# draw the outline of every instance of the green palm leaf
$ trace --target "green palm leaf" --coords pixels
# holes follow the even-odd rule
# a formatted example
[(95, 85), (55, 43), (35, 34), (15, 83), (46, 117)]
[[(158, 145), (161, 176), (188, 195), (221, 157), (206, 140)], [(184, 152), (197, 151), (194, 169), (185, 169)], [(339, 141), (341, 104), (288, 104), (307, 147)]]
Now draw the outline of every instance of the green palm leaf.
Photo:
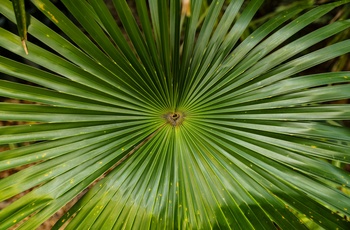
[[(308, 52), (310, 47), (350, 27), (350, 20), (338, 21), (299, 37), (297, 33), (335, 8), (350, 1), (340, 1), (315, 7), (298, 6), (277, 14), (240, 43), (240, 39), (263, 2), (259, 0), (243, 1), (213, 1), (208, 7), (203, 21), (203, 0), (190, 0), (190, 12), (182, 14), (182, 1), (136, 1), (137, 17), (124, 0), (113, 0), (114, 6), (122, 25), (118, 25), (104, 1), (61, 0), (81, 27), (77, 26), (49, 0), (32, 0), (35, 6), (47, 16), (62, 32), (62, 36), (31, 16), (28, 33), (43, 43), (47, 48), (28, 42), (28, 56), (21, 47), (21, 38), (0, 27), (0, 46), (43, 67), (37, 68), (0, 56), (0, 72), (33, 83), (28, 85), (0, 79), (0, 96), (28, 100), (37, 104), (0, 103), (0, 119), (30, 122), (24, 125), (0, 127), (0, 145), (34, 142), (28, 146), (11, 149), (0, 153), (0, 171), (31, 164), (25, 169), (0, 181), (0, 200), (3, 201), (31, 188), (36, 188), (0, 211), (0, 229), (6, 229), (21, 222), (19, 229), (34, 229), (89, 186), (89, 191), (52, 228), (83, 229), (275, 229), (307, 229), (306, 219), (326, 229), (349, 229), (350, 199), (341, 189), (349, 188), (350, 174), (328, 162), (350, 163), (350, 130), (340, 125), (337, 121), (350, 119), (350, 105), (325, 104), (329, 101), (350, 98), (350, 72), (324, 73), (308, 75), (302, 74), (304, 70), (350, 52), (350, 39)], [(0, 2), (0, 12), (10, 20), (16, 21), (10, 0)]]
[(25, 9), (25, 1), (23, 0), (16, 0), (12, 1), (17, 23), (18, 31), (19, 35), (21, 39), (22, 45), (24, 50), (28, 55), (27, 45), (26, 47), (27, 37), (27, 21)]

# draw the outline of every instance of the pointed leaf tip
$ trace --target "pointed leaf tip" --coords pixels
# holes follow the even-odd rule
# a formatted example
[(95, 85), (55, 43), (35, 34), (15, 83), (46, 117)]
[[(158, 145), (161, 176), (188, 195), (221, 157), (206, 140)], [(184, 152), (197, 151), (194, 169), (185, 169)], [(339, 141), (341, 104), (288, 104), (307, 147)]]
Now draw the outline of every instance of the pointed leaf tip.
[(186, 15), (188, 17), (192, 16), (191, 15), (191, 0), (182, 0), (182, 15)]
[(23, 48), (26, 54), (28, 55), (28, 51), (26, 43), (27, 39), (27, 24), (25, 8), (25, 1), (23, 0), (13, 0), (12, 2), (16, 19), (19, 36), (20, 36)]
[(29, 53), (28, 52), (27, 43), (26, 45), (26, 41), (24, 38), (22, 41), (22, 45), (24, 50), (27, 56)]

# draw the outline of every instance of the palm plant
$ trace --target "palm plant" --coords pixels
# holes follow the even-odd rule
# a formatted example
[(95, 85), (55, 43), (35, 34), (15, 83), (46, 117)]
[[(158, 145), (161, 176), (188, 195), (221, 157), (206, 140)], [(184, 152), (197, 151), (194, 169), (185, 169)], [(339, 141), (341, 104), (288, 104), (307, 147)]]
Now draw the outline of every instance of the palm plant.
[[(30, 122), (24, 125), (0, 127), (0, 145), (30, 142), (34, 144), (0, 152), (0, 171), (24, 165), (31, 166), (0, 181), (0, 200), (5, 200), (29, 189), (33, 190), (0, 211), (0, 229), (6, 229), (21, 222), (19, 229), (34, 229), (87, 188), (88, 192), (57, 222), (53, 229), (58, 229), (63, 226), (69, 229), (264, 229), (307, 229), (304, 219), (309, 220), (326, 229), (349, 229), (350, 199), (340, 188), (349, 188), (350, 174), (328, 162), (350, 163), (350, 131), (337, 121), (350, 119), (350, 106), (345, 104), (328, 104), (324, 102), (350, 97), (350, 72), (337, 72), (303, 75), (302, 71), (339, 56), (350, 52), (350, 40), (344, 40), (308, 53), (302, 53), (318, 43), (350, 27), (350, 20), (337, 21), (303, 36), (296, 36), (305, 27), (337, 7), (350, 1), (340, 1), (315, 7), (297, 6), (274, 16), (240, 43), (240, 38), (263, 1), (255, 0), (212, 1), (203, 17), (202, 0), (182, 1), (136, 1), (138, 23), (125, 0), (113, 0), (115, 9), (123, 26), (118, 25), (103, 0), (61, 0), (81, 27), (77, 26), (48, 0), (32, 0), (35, 6), (47, 16), (61, 31), (62, 36), (31, 16), (28, 33), (43, 43), (42, 47), (27, 41), (28, 54), (21, 48), (21, 38), (0, 27), (0, 46), (43, 67), (37, 68), (0, 56), (0, 72), (33, 83), (29, 85), (0, 80), (0, 96), (36, 102), (31, 104), (0, 103), (0, 119)], [(1, 0), (0, 12), (10, 20), (16, 21), (10, 0)]]

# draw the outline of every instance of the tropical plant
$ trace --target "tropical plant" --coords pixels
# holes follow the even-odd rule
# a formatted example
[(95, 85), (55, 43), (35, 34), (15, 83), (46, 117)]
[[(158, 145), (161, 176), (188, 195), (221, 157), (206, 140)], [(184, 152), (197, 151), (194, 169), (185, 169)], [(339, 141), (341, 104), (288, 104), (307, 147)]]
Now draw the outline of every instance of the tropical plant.
[[(28, 54), (23, 50), (20, 37), (0, 27), (0, 46), (44, 68), (26, 65), (0, 55), (0, 72), (27, 81), (31, 85), (0, 80), (0, 96), (30, 101), (34, 104), (0, 103), (0, 119), (29, 122), (23, 125), (0, 127), (0, 144), (4, 145), (31, 142), (31, 145), (14, 148), (0, 153), (0, 171), (25, 165), (29, 167), (0, 181), (0, 197), (2, 201), (30, 189), (34, 189), (0, 211), (0, 229), (6, 229), (21, 222), (19, 229), (34, 229), (67, 203), (88, 188), (88, 192), (57, 222), (53, 229), (128, 229), (307, 229), (303, 220), (311, 221), (326, 229), (350, 229), (350, 198), (340, 188), (350, 188), (348, 173), (328, 162), (350, 163), (350, 131), (338, 122), (350, 118), (350, 106), (346, 104), (328, 104), (324, 102), (350, 98), (350, 72), (334, 72), (305, 75), (301, 71), (350, 52), (350, 40), (346, 39), (316, 50), (314, 45), (350, 27), (350, 20), (337, 21), (301, 36), (300, 32), (310, 24), (348, 1), (339, 1), (315, 7), (298, 5), (272, 17), (241, 42), (241, 37), (263, 1), (215, 0), (203, 11), (202, 0), (136, 1), (137, 17), (123, 0), (113, 0), (114, 6), (122, 25), (118, 25), (103, 0), (60, 0), (80, 25), (77, 26), (48, 0), (32, 0), (33, 4), (57, 26), (56, 32), (31, 16), (29, 20), (28, 33), (40, 41), (41, 46), (27, 41)], [(0, 0), (0, 12), (9, 19), (16, 21), (10, 0)]]

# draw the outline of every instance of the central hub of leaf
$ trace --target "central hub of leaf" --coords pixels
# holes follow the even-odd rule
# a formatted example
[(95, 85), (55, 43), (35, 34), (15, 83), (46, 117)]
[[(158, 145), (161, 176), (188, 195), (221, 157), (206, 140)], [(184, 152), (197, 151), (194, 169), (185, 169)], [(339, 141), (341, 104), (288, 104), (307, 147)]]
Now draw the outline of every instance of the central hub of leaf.
[(183, 121), (185, 116), (184, 115), (182, 112), (176, 112), (174, 113), (168, 113), (164, 115), (164, 117), (167, 121), (167, 122), (173, 126), (179, 126), (181, 125)]

